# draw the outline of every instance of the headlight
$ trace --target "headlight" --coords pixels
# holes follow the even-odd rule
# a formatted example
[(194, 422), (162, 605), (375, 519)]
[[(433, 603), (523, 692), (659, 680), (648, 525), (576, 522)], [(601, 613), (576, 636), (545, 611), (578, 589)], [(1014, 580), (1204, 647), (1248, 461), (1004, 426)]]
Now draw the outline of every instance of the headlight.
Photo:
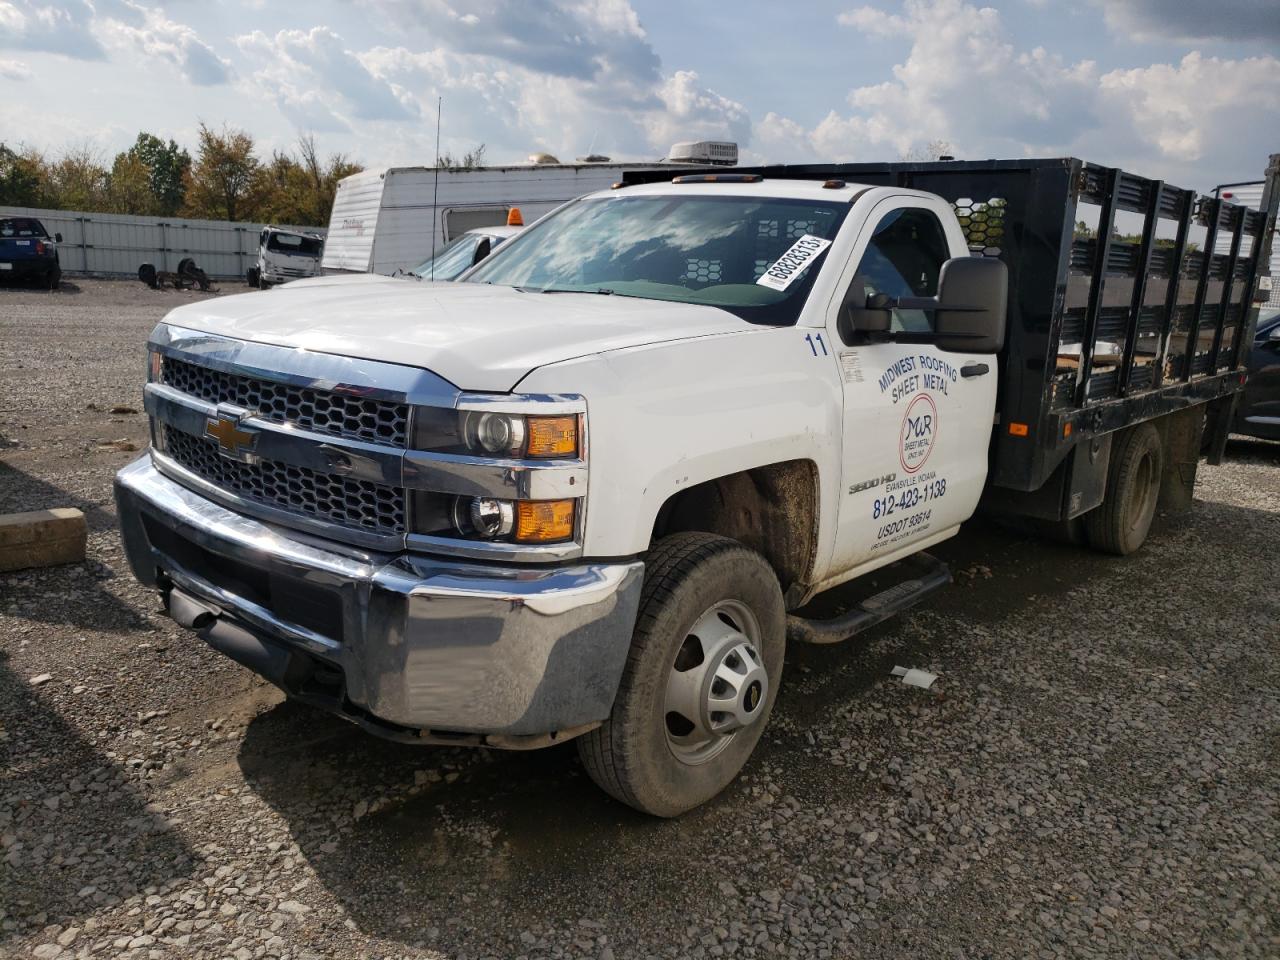
[(468, 411), (461, 414), (461, 431), (464, 443), (470, 450), (494, 455), (518, 457), (523, 453), (526, 433), (525, 417), (516, 415)]
[[(435, 540), (460, 538), (495, 552), (512, 551), (519, 545), (546, 546), (570, 543), (581, 535), (585, 516), (586, 444), (584, 403), (569, 407), (563, 399), (552, 405), (521, 397), (510, 399), (464, 395), (459, 408), (424, 405), (412, 407), (410, 456), (416, 476), (410, 510), (410, 529), (414, 534)], [(438, 472), (438, 484), (429, 478)]]
[(519, 414), (469, 410), (457, 411), (421, 407), (416, 410), (413, 448), (418, 450), (515, 459), (571, 459), (581, 456), (579, 415), (528, 416)]
[(477, 537), (487, 540), (510, 538), (519, 543), (555, 543), (572, 539), (575, 528), (577, 501), (572, 499), (552, 501), (516, 501), (485, 497), (456, 497), (453, 507), (453, 524), (457, 533), (465, 537)]
[(486, 539), (490, 539), (510, 535), (515, 525), (515, 511), (512, 501), (493, 498), (478, 498), (471, 498), (466, 507), (466, 519), (459, 516), (460, 510), (467, 501), (463, 498), (459, 498), (455, 506), (455, 526), (460, 533), (467, 534), (469, 530)]

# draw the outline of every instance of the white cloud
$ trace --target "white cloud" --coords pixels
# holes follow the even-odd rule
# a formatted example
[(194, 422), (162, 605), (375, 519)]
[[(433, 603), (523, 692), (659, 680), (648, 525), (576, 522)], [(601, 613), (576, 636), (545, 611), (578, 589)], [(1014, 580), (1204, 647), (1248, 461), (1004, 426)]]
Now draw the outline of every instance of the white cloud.
[(1070, 65), (1041, 48), (1019, 52), (1010, 42), (997, 10), (956, 0), (907, 0), (899, 16), (863, 6), (840, 16), (840, 23), (878, 38), (900, 36), (912, 44), (905, 60), (893, 68), (893, 79), (852, 90), (848, 99), (855, 112), (849, 118), (832, 113), (814, 131), (815, 145), (844, 157), (895, 154), (932, 139), (946, 139), (966, 154), (1005, 155), (1060, 148), (1074, 141), (1093, 121), (1087, 106), (1096, 83), (1094, 65), (1088, 61)]
[(719, 139), (744, 143), (750, 141), (752, 131), (749, 113), (742, 104), (701, 86), (697, 72), (678, 71), (665, 79), (657, 91), (664, 109), (647, 113), (643, 120), (650, 146), (664, 148), (679, 140)]
[(192, 84), (200, 86), (214, 86), (230, 82), (235, 75), (230, 61), (221, 57), (190, 27), (167, 18), (161, 10), (147, 7), (129, 0), (117, 0), (100, 8), (115, 14), (94, 22), (99, 33), (110, 45), (139, 52), (146, 56), (171, 63)]
[[(407, 152), (420, 163), (432, 158), (436, 97), (443, 96), (443, 149), (456, 154), (484, 141), (490, 162), (521, 160), (532, 151), (547, 151), (567, 160), (592, 150), (620, 157), (661, 157), (672, 141), (694, 137), (746, 140), (752, 135), (749, 113), (742, 104), (703, 87), (693, 71), (664, 73), (631, 5), (623, 0), (556, 0), (536, 6), (514, 0), (488, 0), (454, 8), (438, 0), (380, 0), (386, 18), (404, 26), (407, 40), (428, 40), (424, 48), (382, 46), (351, 53), (362, 68), (421, 117), (421, 127), (386, 130), (394, 148)], [(317, 69), (307, 76), (308, 89), (318, 91), (325, 102), (340, 101), (348, 85)], [(241, 50), (248, 50), (247, 38), (240, 38)]]
[(0, 0), (0, 48), (18, 49), (59, 54), (76, 59), (96, 60), (105, 58), (105, 52), (89, 27), (94, 10), (85, 0), (73, 0), (62, 7), (57, 7), (35, 0)]
[(32, 75), (30, 68), (23, 62), (15, 60), (0, 59), (0, 78), (17, 81), (23, 81), (31, 79)]
[(841, 13), (836, 17), (839, 25), (854, 28), (871, 36), (896, 36), (911, 35), (911, 24), (902, 17), (886, 13), (873, 7), (864, 6)]
[(660, 61), (640, 24), (638, 16), (627, 0), (544, 0), (535, 4), (526, 0), (468, 0), (455, 6), (445, 0), (373, 0), (393, 21), (423, 30), (435, 43), (459, 54), (473, 54), (500, 60), (509, 65), (553, 76), (600, 82), (621, 76), (644, 85), (658, 80)]
[(1194, 186), (1208, 186), (1226, 170), (1261, 169), (1273, 131), (1280, 128), (1280, 62), (1269, 56), (1232, 60), (1189, 54), (1179, 63), (1101, 72), (1092, 60), (1070, 62), (1041, 48), (1018, 49), (995, 9), (959, 0), (905, 0), (895, 13), (863, 5), (839, 15), (839, 24), (885, 43), (898, 38), (909, 47), (887, 81), (850, 90), (847, 111), (833, 111), (807, 130), (787, 117), (769, 113), (756, 128), (757, 151), (769, 159), (887, 160), (939, 138), (952, 144), (960, 157), (1076, 155), (1154, 176), (1178, 177)]
[[(1183, 176), (1210, 175), (1214, 180), (1227, 181), (1241, 157), (1254, 158), (1259, 174), (1269, 150), (1275, 149), (1275, 132), (1280, 129), (1280, 61), (1270, 55), (1237, 60), (1206, 57), (1193, 51), (1176, 64), (1156, 64), (1142, 68), (1112, 71), (1102, 76), (1099, 82), (1103, 111), (1110, 119), (1104, 137), (1110, 147), (1131, 156), (1156, 152), (1162, 167)], [(1209, 182), (1190, 184), (1204, 188)]]
[(326, 27), (315, 27), (308, 31), (282, 29), (271, 38), (259, 31), (237, 37), (235, 41), (241, 53), (259, 65), (252, 81), (258, 94), (275, 102), (292, 124), (301, 131), (326, 131), (349, 130), (352, 121), (401, 121), (417, 119), (420, 112), (414, 99), (403, 89), (374, 74), (353, 51), (347, 49), (338, 35)]
[(1280, 43), (1280, 4), (1273, 0), (1215, 0), (1211, 6), (1200, 0), (1093, 0), (1101, 8), (1108, 27), (1116, 33), (1138, 41), (1167, 40), (1196, 42), (1206, 40), (1252, 41), (1271, 44)]

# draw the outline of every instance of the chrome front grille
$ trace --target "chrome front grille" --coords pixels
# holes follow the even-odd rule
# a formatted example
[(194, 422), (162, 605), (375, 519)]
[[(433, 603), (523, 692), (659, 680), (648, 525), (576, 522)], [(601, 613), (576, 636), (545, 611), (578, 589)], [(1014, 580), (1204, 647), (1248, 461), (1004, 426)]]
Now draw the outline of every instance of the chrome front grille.
[(383, 535), (399, 536), (405, 534), (405, 492), (402, 488), (320, 473), (306, 468), (265, 460), (246, 463), (221, 456), (216, 441), (194, 436), (165, 424), (164, 429), (164, 452), (186, 470), (223, 489), (258, 503), (324, 522)]
[(264, 419), (305, 429), (400, 448), (406, 447), (408, 438), (408, 405), (297, 386), (212, 369), (170, 357), (163, 357), (160, 381), (175, 389), (210, 403), (229, 403), (247, 408)]

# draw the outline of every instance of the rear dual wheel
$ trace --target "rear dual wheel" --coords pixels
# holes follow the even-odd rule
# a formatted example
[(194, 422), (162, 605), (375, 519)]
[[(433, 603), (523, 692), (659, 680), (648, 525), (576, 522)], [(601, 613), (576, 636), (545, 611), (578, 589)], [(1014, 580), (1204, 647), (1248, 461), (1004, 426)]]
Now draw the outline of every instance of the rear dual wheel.
[(1090, 545), (1097, 550), (1127, 556), (1139, 549), (1147, 537), (1158, 503), (1163, 465), (1163, 449), (1159, 433), (1149, 421), (1129, 428), (1116, 437), (1111, 451), (1105, 498), (1102, 504), (1082, 517)]
[(782, 674), (785, 639), (785, 613), (778, 579), (763, 557), (735, 541), (705, 533), (682, 533), (663, 539), (650, 552), (633, 641), (612, 713), (604, 725), (579, 738), (579, 752), (590, 777), (612, 796), (643, 812), (665, 817), (677, 816), (716, 796), (737, 776), (753, 751), (769, 718)]

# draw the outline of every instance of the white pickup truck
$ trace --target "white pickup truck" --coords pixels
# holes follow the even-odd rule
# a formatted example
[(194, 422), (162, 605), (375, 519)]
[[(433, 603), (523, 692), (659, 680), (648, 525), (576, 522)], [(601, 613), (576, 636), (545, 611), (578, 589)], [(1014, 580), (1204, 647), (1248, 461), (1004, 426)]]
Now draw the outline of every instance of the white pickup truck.
[[(146, 399), (153, 449), (119, 474), (116, 488), (125, 545), (136, 576), (159, 589), (173, 618), (290, 694), (400, 741), (533, 748), (577, 738), (587, 772), (617, 799), (654, 815), (675, 816), (717, 795), (746, 764), (778, 697), (786, 643), (842, 640), (947, 584), (948, 571), (922, 551), (954, 534), (982, 503), (1123, 554), (1142, 544), (1158, 499), (1188, 503), (1201, 447), (1222, 441), (1239, 386), (1262, 245), (1273, 217), (1115, 170), (1071, 160), (764, 168), (679, 176), (649, 172), (560, 208), (451, 284), (374, 276), (293, 282), (267, 304), (251, 295), (200, 301), (173, 310), (152, 334)], [(897, 563), (900, 581), (830, 622), (797, 614), (819, 592)], [(1146, 212), (1140, 241), (1113, 239), (1117, 211)], [(1097, 235), (1072, 237), (1083, 205), (1100, 210)], [(1226, 232), (1234, 238), (1229, 255), (1205, 255)], [(1156, 237), (1160, 219), (1176, 234), (1171, 244)]]

